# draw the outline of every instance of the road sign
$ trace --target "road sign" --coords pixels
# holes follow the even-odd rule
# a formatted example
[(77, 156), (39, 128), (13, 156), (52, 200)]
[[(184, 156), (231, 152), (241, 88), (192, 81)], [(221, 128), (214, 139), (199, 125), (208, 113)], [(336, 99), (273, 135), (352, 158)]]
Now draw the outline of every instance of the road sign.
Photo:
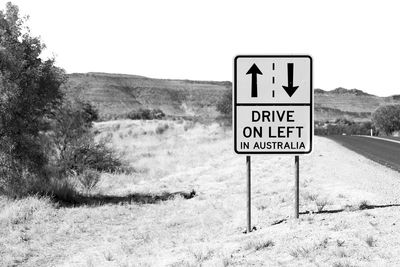
[(241, 154), (304, 154), (312, 152), (313, 122), (313, 99), (312, 76), (312, 60), (311, 56), (301, 55), (291, 56), (287, 55), (271, 56), (264, 55), (244, 56), (238, 55), (234, 61), (234, 148), (236, 153)]

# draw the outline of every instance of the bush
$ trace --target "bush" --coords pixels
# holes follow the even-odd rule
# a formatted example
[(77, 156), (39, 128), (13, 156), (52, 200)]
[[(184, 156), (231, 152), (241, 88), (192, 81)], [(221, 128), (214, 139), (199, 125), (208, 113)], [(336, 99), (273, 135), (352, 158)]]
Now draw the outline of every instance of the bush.
[(158, 109), (144, 109), (140, 108), (139, 110), (132, 111), (127, 114), (126, 116), (128, 119), (135, 120), (146, 120), (161, 119), (165, 117), (165, 113), (162, 110)]
[(169, 125), (165, 123), (166, 124), (159, 124), (156, 128), (155, 130), (156, 134), (163, 134), (169, 127)]
[(355, 122), (350, 120), (344, 119), (338, 119), (333, 122), (324, 122), (326, 123), (319, 122), (315, 122), (314, 133), (316, 135), (340, 135), (344, 134), (351, 135), (370, 135), (370, 130), (373, 129), (373, 133), (377, 135), (377, 131), (370, 121), (364, 122)]
[(54, 199), (61, 202), (67, 203), (71, 203), (73, 204), (77, 202), (78, 194), (76, 188), (76, 182), (69, 177), (65, 177), (67, 178), (57, 179), (50, 179), (49, 183), (44, 187), (37, 191), (43, 195), (49, 196)]
[(315, 203), (317, 207), (318, 212), (324, 211), (323, 210), (328, 203), (328, 201), (325, 197), (324, 199), (317, 199), (315, 202)]
[(185, 121), (184, 126), (184, 130), (185, 132), (189, 130), (189, 129), (193, 129), (196, 125), (194, 122), (190, 121)]
[(85, 169), (91, 169), (99, 171), (114, 172), (118, 170), (121, 165), (121, 163), (113, 151), (107, 147), (105, 143), (101, 141), (97, 143), (93, 141), (94, 137), (89, 134), (81, 138), (68, 145), (67, 149), (62, 153), (64, 153), (63, 157), (59, 159), (58, 163), (60, 167), (61, 174), (68, 175), (72, 170), (79, 174), (83, 173)]
[(107, 171), (112, 172), (117, 170), (122, 165), (112, 149), (107, 147), (107, 139), (103, 139), (95, 143), (95, 137), (92, 131), (92, 122), (97, 116), (93, 112), (94, 109), (90, 107), (88, 103), (83, 103), (77, 100), (74, 101), (67, 101), (58, 109), (54, 113), (52, 120), (52, 130), (48, 133), (49, 141), (49, 153), (52, 153), (52, 163), (56, 172), (52, 174), (61, 178), (69, 175), (74, 172), (80, 175), (87, 169), (99, 171)]
[(369, 235), (368, 237), (367, 235), (365, 242), (369, 245), (367, 246), (372, 247), (376, 246), (377, 241), (374, 237)]
[(100, 180), (100, 173), (94, 170), (89, 169), (85, 169), (82, 174), (77, 176), (77, 178), (81, 185), (88, 194), (96, 185), (97, 185)]
[(372, 115), (372, 121), (375, 126), (379, 129), (383, 131), (386, 135), (390, 135), (395, 131), (399, 131), (400, 129), (400, 105), (385, 105), (387, 106), (382, 106), (377, 109)]
[(217, 104), (216, 108), (221, 114), (225, 116), (230, 117), (232, 116), (232, 90), (226, 90)]
[(29, 169), (21, 167), (20, 162), (14, 160), (10, 157), (8, 158), (4, 157), (5, 153), (1, 153), (0, 166), (0, 194), (9, 195), (7, 196), (16, 197), (26, 195), (32, 192), (35, 192), (36, 188), (39, 188), (39, 184), (44, 183), (47, 178), (46, 176), (39, 179), (38, 175), (29, 171)]
[(219, 101), (218, 102), (216, 108), (218, 112), (220, 112), (221, 115), (216, 118), (217, 123), (224, 128), (232, 126), (232, 90), (226, 90)]

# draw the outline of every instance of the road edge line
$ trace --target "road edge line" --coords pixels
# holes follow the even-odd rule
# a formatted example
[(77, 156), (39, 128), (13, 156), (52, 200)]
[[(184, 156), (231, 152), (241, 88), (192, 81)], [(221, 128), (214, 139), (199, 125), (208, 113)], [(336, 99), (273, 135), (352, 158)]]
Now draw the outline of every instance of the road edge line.
[(390, 139), (383, 138), (374, 136), (362, 135), (354, 135), (357, 136), (369, 138), (384, 140), (390, 142), (399, 143), (400, 145), (400, 141), (398, 141)]

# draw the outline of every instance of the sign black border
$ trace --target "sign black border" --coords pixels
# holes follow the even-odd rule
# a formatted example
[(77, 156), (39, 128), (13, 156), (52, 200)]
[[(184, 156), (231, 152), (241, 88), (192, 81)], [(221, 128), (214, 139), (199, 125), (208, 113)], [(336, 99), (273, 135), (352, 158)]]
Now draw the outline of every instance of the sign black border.
[[(294, 155), (303, 154), (310, 154), (313, 149), (313, 140), (314, 132), (313, 117), (314, 117), (313, 110), (313, 78), (312, 74), (313, 72), (313, 68), (312, 57), (309, 55), (237, 55), (234, 59), (234, 87), (233, 85), (234, 95), (233, 103), (234, 121), (233, 123), (234, 127), (234, 151), (238, 154), (290, 154)], [(310, 105), (309, 103), (310, 109), (310, 146), (308, 151), (286, 151), (278, 152), (280, 151), (266, 152), (257, 152), (251, 151), (241, 152), (237, 151), (237, 108), (238, 104), (237, 103), (237, 58), (310, 58)], [(263, 104), (266, 106), (277, 106), (280, 104)], [(293, 104), (294, 107), (297, 104)], [(287, 106), (292, 106), (290, 105), (284, 105)]]

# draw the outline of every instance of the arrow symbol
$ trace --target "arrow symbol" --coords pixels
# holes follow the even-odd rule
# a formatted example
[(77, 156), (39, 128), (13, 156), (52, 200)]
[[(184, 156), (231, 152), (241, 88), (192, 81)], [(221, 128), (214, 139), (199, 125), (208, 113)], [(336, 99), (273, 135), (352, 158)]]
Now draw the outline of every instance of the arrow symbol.
[(282, 86), (286, 92), (289, 96), (290, 98), (293, 95), (299, 86), (293, 86), (293, 79), (294, 63), (289, 63), (287, 64), (288, 76), (288, 86)]
[(257, 74), (263, 75), (262, 74), (262, 73), (259, 69), (256, 64), (253, 64), (246, 74), (246, 75), (251, 74), (252, 74), (252, 78), (251, 93), (251, 97), (256, 97), (258, 96), (257, 85)]

